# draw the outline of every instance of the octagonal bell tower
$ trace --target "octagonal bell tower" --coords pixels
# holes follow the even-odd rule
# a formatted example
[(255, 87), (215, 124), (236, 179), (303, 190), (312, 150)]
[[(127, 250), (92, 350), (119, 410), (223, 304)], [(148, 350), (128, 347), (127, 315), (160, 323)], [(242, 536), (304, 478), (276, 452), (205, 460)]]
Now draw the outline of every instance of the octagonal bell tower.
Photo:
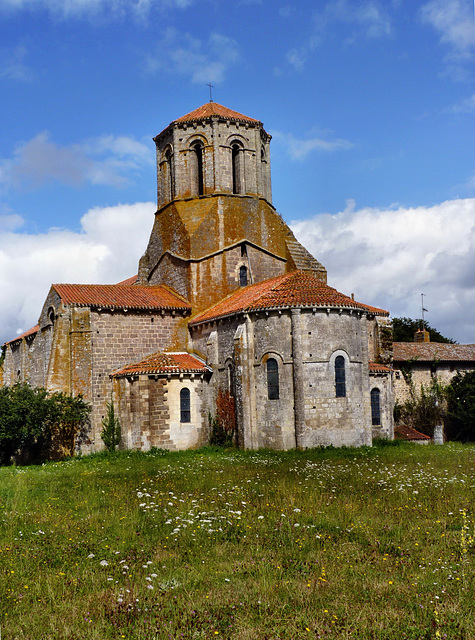
[(159, 210), (173, 200), (217, 194), (251, 195), (264, 198), (268, 203), (272, 204), (269, 144), (272, 137), (264, 130), (262, 122), (239, 113), (214, 102), (210, 102), (172, 122), (168, 127), (154, 138), (157, 156), (157, 198)]

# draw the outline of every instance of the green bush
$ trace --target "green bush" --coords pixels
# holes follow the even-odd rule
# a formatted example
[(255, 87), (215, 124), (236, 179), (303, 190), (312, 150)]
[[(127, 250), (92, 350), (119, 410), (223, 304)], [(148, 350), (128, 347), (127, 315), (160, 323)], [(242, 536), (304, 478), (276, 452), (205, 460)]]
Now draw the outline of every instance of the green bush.
[(102, 426), (101, 437), (108, 451), (115, 451), (116, 447), (120, 444), (121, 438), (121, 426), (119, 420), (115, 415), (115, 410), (112, 398), (110, 403), (107, 403), (107, 412), (102, 421)]
[(447, 389), (447, 404), (446, 435), (448, 440), (456, 440), (464, 442), (471, 442), (475, 441), (475, 371), (463, 373), (459, 372), (455, 375)]

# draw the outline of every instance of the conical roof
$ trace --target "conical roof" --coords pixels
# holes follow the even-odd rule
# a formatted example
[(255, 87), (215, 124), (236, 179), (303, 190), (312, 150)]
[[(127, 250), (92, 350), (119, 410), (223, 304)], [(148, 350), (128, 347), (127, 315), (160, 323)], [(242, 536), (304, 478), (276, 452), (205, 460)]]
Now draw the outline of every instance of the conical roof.
[(208, 102), (187, 114), (173, 121), (173, 123), (186, 122), (190, 122), (213, 116), (217, 116), (228, 120), (244, 122), (250, 122), (256, 124), (260, 124), (260, 121), (249, 117), (215, 102)]

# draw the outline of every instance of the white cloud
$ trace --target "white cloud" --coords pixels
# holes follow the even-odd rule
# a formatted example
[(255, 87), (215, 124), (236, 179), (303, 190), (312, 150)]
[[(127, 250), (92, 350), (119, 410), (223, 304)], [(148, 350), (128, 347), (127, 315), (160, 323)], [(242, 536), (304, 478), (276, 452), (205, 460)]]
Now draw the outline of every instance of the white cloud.
[(475, 93), (472, 96), (454, 105), (448, 110), (450, 113), (461, 114), (466, 114), (475, 113)]
[(14, 338), (17, 332), (25, 331), (35, 325), (47, 294), (52, 283), (115, 283), (137, 273), (138, 261), (146, 246), (153, 223), (155, 207), (154, 203), (148, 202), (89, 210), (81, 220), (81, 231), (77, 233), (67, 230), (52, 229), (43, 234), (14, 233), (14, 228), (22, 222), (19, 216), (0, 216), (0, 335), (1, 343)]
[(184, 9), (191, 5), (194, 0), (0, 0), (0, 10), (7, 11), (32, 10), (46, 10), (54, 16), (66, 19), (88, 17), (105, 16), (113, 18), (122, 18), (128, 14), (141, 18), (147, 17), (151, 10), (155, 8), (162, 10), (173, 8)]
[(342, 139), (337, 139), (329, 140), (319, 136), (310, 137), (305, 139), (296, 138), (292, 133), (286, 133), (272, 130), (271, 133), (275, 143), (283, 145), (286, 149), (292, 160), (303, 160), (313, 151), (317, 150), (327, 152), (348, 149), (354, 146), (349, 141)]
[(361, 35), (368, 38), (374, 38), (387, 36), (391, 34), (391, 23), (389, 17), (378, 2), (373, 0), (369, 0), (357, 3), (346, 0), (331, 0), (325, 7), (322, 13), (317, 15), (317, 21), (321, 26), (325, 26), (329, 23), (338, 22), (351, 25), (357, 30), (353, 37), (357, 35)]
[(27, 49), (23, 46), (20, 45), (10, 49), (0, 49), (0, 78), (23, 82), (31, 82), (34, 77), (33, 71), (23, 62), (27, 55)]
[(392, 210), (364, 209), (356, 210), (351, 202), (343, 212), (335, 215), (325, 214), (291, 224), (296, 235), (328, 270), (328, 283), (344, 293), (354, 293), (357, 300), (390, 310), (392, 316), (419, 317), (420, 294), (424, 292), (428, 311), (427, 321), (444, 334), (461, 342), (475, 342), (475, 199), (448, 201), (431, 207), (401, 208)]
[(0, 160), (0, 183), (6, 188), (21, 188), (24, 184), (34, 188), (52, 180), (75, 186), (87, 183), (114, 186), (122, 186), (128, 183), (131, 172), (154, 161), (147, 146), (133, 139), (125, 137), (104, 136), (88, 140), (82, 143), (65, 146), (60, 146), (50, 140), (49, 132), (41, 132), (30, 140), (17, 146), (11, 158)]
[(155, 54), (150, 56), (146, 60), (146, 72), (153, 73), (164, 70), (174, 75), (189, 76), (193, 83), (204, 83), (208, 82), (217, 83), (222, 82), (229, 67), (239, 61), (239, 51), (237, 42), (229, 37), (213, 32), (205, 43), (189, 34), (180, 34), (174, 28), (169, 28), (165, 33), (164, 37), (158, 46)]
[(466, 0), (432, 0), (421, 7), (421, 16), (423, 21), (431, 25), (440, 35), (440, 39), (442, 43), (447, 44), (450, 48), (450, 57), (455, 58), (462, 59), (471, 57), (475, 50), (475, 22), (473, 13), (474, 9), (473, 3)]

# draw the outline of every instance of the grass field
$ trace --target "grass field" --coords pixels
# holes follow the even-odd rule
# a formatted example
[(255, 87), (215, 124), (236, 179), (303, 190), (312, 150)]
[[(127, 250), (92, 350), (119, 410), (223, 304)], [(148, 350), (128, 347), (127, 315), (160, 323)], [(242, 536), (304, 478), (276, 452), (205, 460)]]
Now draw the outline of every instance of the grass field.
[(98, 455), (35, 467), (0, 468), (0, 624), (2, 640), (163, 639), (230, 638), (264, 640), (306, 638), (436, 639), (475, 639), (474, 574), (474, 532), (475, 446), (449, 444), (437, 447), (401, 444), (359, 449), (327, 449), (298, 452), (256, 452), (205, 450), (179, 453), (160, 452)]

